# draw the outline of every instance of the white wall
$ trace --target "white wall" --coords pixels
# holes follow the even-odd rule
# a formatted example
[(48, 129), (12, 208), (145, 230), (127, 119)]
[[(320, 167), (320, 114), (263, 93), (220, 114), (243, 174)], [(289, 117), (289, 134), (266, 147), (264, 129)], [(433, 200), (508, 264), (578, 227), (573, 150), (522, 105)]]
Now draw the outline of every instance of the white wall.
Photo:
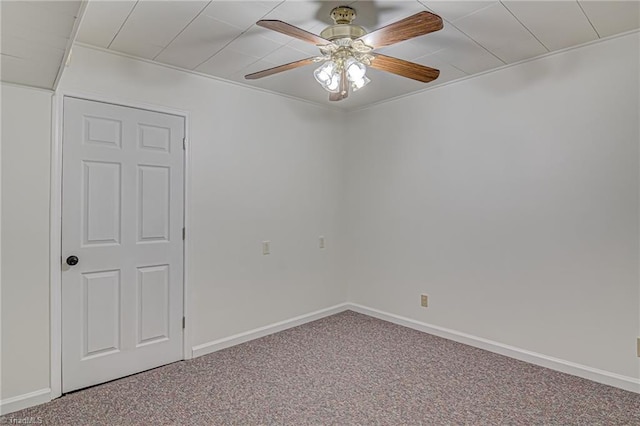
[[(121, 100), (165, 106), (190, 112), (191, 181), (190, 218), (189, 300), (190, 304), (189, 322), (192, 327), (191, 345), (198, 345), (344, 302), (347, 291), (337, 268), (341, 235), (338, 231), (339, 207), (342, 191), (343, 141), (328, 137), (326, 124), (341, 117), (326, 109), (302, 102), (87, 48), (75, 46), (70, 67), (65, 71), (60, 90), (93, 93)], [(262, 240), (271, 240), (271, 255), (262, 256)], [(317, 248), (319, 235), (325, 235), (327, 247), (324, 251)]]
[[(78, 46), (61, 83), (64, 90), (190, 111), (192, 157), (190, 214), (190, 320), (193, 346), (340, 303), (348, 300), (400, 315), (627, 376), (639, 378), (635, 346), (639, 320), (638, 263), (638, 38), (636, 34), (522, 64), (351, 114), (346, 118), (317, 106)], [(49, 387), (49, 221), (50, 94), (3, 85), (2, 104), (2, 400)], [(261, 255), (261, 240), (272, 240), (272, 255)], [(418, 307), (421, 291), (431, 296), (429, 309)], [(328, 238), (325, 252), (316, 248), (319, 234)], [(346, 137), (334, 141), (335, 129), (344, 126)]]
[[(349, 300), (366, 306), (528, 350), (634, 378), (640, 377), (634, 342), (639, 335), (638, 241), (639, 143), (638, 33), (529, 62), (350, 114), (349, 122), (354, 135), (348, 149), (348, 225), (352, 268), (348, 272)], [(428, 309), (420, 308), (420, 295), (423, 291), (431, 297)]]
[[(195, 346), (342, 303), (346, 298), (346, 289), (338, 266), (342, 247), (340, 231), (344, 141), (330, 138), (327, 124), (340, 125), (341, 116), (322, 107), (87, 48), (75, 46), (70, 67), (66, 69), (60, 88), (61, 92), (83, 93), (126, 103), (162, 106), (190, 113), (191, 178), (188, 235), (190, 254), (188, 261), (190, 346)], [(51, 94), (3, 85), (2, 107), (2, 401), (49, 387), (49, 219)], [(271, 240), (271, 254), (263, 257), (261, 241)], [(326, 250), (318, 249), (318, 236), (326, 238)]]
[(49, 388), (49, 172), (50, 168), (51, 94), (44, 91), (1, 84), (1, 154), (2, 162), (1, 191), (2, 199), (1, 226), (2, 230), (1, 287), (1, 334), (2, 344), (0, 388), (0, 399), (6, 399), (30, 392)]

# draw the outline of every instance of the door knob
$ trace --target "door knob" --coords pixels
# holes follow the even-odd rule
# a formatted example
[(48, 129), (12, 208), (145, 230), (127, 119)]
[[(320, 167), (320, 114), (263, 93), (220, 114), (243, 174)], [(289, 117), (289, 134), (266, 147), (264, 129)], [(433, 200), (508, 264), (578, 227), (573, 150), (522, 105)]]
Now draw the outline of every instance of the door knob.
[(69, 256), (66, 260), (66, 263), (70, 266), (74, 266), (78, 264), (79, 260), (77, 256), (71, 255), (73, 256)]

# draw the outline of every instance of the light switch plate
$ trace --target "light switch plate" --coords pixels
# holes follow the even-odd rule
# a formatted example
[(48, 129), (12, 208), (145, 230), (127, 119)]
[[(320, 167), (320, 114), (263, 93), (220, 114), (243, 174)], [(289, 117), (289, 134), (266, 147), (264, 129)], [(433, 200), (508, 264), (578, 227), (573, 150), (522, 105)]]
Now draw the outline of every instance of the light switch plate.
[(267, 255), (270, 254), (270, 241), (263, 241), (262, 244), (262, 249), (263, 255)]

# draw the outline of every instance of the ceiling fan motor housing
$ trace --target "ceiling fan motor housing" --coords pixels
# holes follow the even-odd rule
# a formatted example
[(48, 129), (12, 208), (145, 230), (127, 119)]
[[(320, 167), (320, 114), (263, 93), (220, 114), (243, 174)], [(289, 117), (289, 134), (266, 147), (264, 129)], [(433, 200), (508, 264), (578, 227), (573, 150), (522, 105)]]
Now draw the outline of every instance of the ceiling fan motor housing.
[(330, 15), (336, 24), (325, 28), (320, 34), (322, 38), (332, 41), (337, 39), (346, 38), (355, 39), (361, 37), (367, 33), (365, 29), (359, 26), (350, 23), (356, 18), (356, 12), (353, 8), (346, 6), (339, 6), (332, 10)]

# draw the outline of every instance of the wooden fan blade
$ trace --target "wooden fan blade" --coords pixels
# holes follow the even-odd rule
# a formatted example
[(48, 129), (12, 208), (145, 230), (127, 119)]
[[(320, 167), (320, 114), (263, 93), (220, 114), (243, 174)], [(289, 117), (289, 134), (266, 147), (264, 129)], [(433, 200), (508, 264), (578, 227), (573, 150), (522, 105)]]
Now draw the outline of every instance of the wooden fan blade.
[(269, 76), (274, 74), (293, 69), (313, 63), (315, 58), (307, 58), (294, 62), (290, 63), (267, 69), (257, 72), (246, 75), (245, 78), (250, 80), (257, 79)]
[(380, 54), (373, 54), (374, 58), (371, 62), (370, 67), (376, 69), (392, 73), (404, 77), (427, 83), (438, 78), (440, 71), (436, 69), (424, 66), (419, 64)]
[(315, 45), (325, 45), (330, 43), (330, 41), (307, 31), (284, 22), (279, 20), (261, 20), (256, 23), (259, 26), (284, 34)]
[(391, 45), (405, 40), (443, 29), (443, 24), (442, 20), (439, 16), (429, 12), (423, 11), (374, 31), (359, 38), (365, 44), (373, 48), (378, 48)]

